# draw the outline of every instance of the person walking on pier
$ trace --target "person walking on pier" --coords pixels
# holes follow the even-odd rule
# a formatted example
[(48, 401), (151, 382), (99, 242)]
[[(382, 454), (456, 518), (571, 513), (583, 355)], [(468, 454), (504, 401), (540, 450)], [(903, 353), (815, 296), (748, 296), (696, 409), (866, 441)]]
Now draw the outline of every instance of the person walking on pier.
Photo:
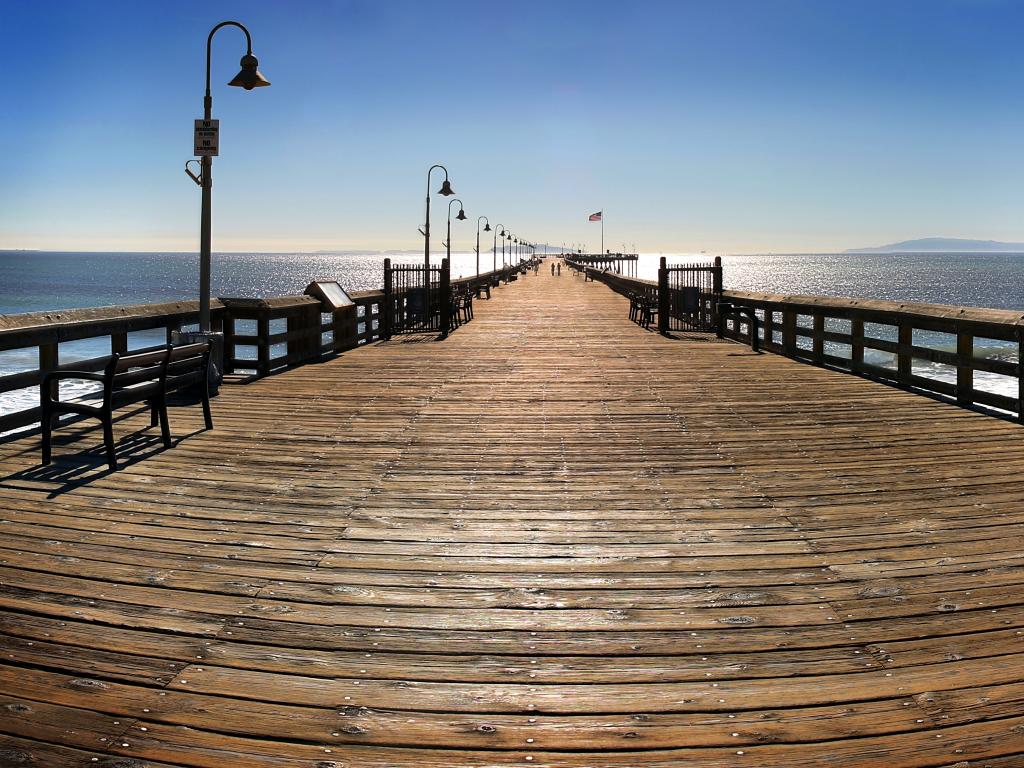
[(555, 274), (555, 264), (556, 263), (552, 262), (551, 267), (551, 273), (553, 277)]
[(556, 262), (557, 266), (557, 276), (560, 276), (561, 270), (561, 262)]

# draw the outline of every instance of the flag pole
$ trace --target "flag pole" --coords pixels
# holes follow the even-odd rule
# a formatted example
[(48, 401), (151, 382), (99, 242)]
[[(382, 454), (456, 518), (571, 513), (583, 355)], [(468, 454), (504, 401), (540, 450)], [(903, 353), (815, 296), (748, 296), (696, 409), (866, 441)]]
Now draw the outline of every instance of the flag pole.
[(604, 256), (605, 251), (604, 246), (604, 210), (602, 206), (601, 217), (601, 246), (600, 255)]

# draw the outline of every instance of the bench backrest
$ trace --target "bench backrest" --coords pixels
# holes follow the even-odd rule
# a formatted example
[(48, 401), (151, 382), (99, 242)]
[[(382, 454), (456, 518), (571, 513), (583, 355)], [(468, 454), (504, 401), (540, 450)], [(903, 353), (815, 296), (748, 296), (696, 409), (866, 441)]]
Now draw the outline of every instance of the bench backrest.
[(167, 391), (172, 390), (207, 380), (210, 354), (210, 343), (202, 342), (170, 347), (167, 371)]
[(168, 357), (168, 349), (162, 349), (153, 351), (134, 354), (115, 355), (107, 367), (106, 373), (110, 388), (117, 390), (146, 382), (162, 380), (165, 376)]

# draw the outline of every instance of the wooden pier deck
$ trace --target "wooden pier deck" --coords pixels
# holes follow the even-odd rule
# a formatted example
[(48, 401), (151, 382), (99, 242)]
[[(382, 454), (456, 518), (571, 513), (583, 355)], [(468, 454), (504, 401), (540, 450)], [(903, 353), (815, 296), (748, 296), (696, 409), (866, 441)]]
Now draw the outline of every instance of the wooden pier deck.
[(57, 465), (39, 470), (37, 436), (0, 444), (0, 766), (392, 768), (762, 766), (994, 766), (1024, 766), (1024, 428), (864, 380), (705, 338), (672, 341), (628, 323), (625, 300), (602, 285), (541, 270), (477, 303), (477, 318), (441, 343), (405, 337), (242, 386), (226, 386), (215, 402), (215, 431), (199, 433), (199, 409), (172, 409), (172, 430), (184, 440), (165, 452), (154, 433), (132, 434), (139, 417), (115, 425), (125, 469), (106, 474), (96, 432), (57, 447)]

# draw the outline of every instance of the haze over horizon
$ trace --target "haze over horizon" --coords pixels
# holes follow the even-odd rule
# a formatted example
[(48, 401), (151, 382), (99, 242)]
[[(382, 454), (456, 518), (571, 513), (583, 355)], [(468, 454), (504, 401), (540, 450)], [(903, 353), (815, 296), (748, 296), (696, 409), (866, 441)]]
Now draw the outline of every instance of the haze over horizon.
[[(192, 120), (201, 116), (206, 34), (215, 23), (232, 17), (248, 25), (261, 69), (274, 85), (249, 93), (224, 85), (235, 73), (245, 40), (237, 29), (217, 34), (213, 61), (214, 117), (221, 119), (221, 155), (214, 162), (214, 251), (416, 250), (419, 246), (426, 168), (444, 162), (471, 221), (454, 227), (453, 249), (466, 252), (473, 244), (477, 214), (537, 242), (581, 241), (596, 250), (600, 226), (586, 222), (587, 213), (606, 211), (606, 248), (636, 245), (641, 252), (833, 252), (929, 236), (1024, 241), (1023, 139), (1020, 134), (1024, 54), (1016, 42), (1024, 7), (1006, 0), (825, 3), (803, 0), (699, 2), (524, 2), (517, 5), (395, 2), (184, 2), (173, 5), (0, 0), (0, 25), (7, 33), (0, 55), (0, 83), (10, 106), (0, 117), (0, 141), (8, 150), (0, 193), (0, 249), (194, 251), (198, 243), (199, 191), (181, 170), (191, 156)], [(445, 201), (434, 204), (435, 249), (442, 239)]]

